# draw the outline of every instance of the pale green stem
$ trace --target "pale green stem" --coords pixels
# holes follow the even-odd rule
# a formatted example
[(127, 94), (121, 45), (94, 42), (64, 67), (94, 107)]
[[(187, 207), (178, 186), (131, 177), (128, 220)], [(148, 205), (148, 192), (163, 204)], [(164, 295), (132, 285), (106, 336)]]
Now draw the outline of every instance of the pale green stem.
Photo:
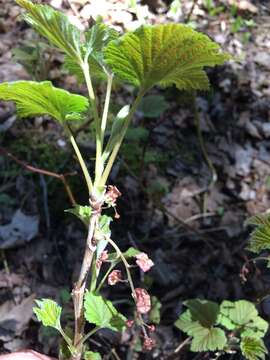
[(95, 327), (95, 328), (85, 335), (81, 340), (79, 344), (80, 345), (82, 344), (90, 337), (100, 329), (99, 327)]
[(108, 162), (102, 175), (101, 180), (99, 184), (100, 187), (104, 187), (110, 174), (113, 165), (121, 145), (125, 136), (127, 130), (131, 121), (132, 117), (134, 114), (144, 94), (143, 92), (139, 92), (138, 96), (134, 102), (128, 115), (120, 138), (118, 142), (115, 146), (109, 158)]
[(87, 168), (84, 160), (81, 154), (80, 150), (72, 133), (68, 126), (66, 126), (66, 128), (68, 131), (71, 143), (75, 152), (80, 165), (83, 172), (84, 177), (88, 188), (89, 196), (93, 191), (93, 184)]
[[(117, 245), (112, 239), (108, 238), (107, 239), (108, 241), (111, 245), (116, 251), (118, 255), (121, 259), (125, 267), (129, 284), (131, 289), (132, 295), (133, 298), (135, 302), (135, 307), (136, 305), (136, 294), (134, 285), (129, 268), (130, 268), (130, 266), (120, 249)], [(147, 336), (146, 330), (145, 330), (143, 318), (139, 312), (137, 312), (137, 315), (140, 321), (144, 335)]]
[(112, 262), (109, 268), (103, 277), (95, 291), (97, 293), (99, 293), (100, 290), (106, 280), (108, 276), (112, 270), (116, 265), (113, 263)]
[(101, 176), (102, 170), (102, 164), (101, 157), (102, 153), (101, 132), (99, 115), (98, 114), (96, 98), (93, 88), (91, 79), (89, 66), (88, 62), (88, 58), (87, 60), (80, 64), (83, 71), (88, 91), (91, 108), (93, 112), (96, 134), (96, 151), (95, 172), (95, 177), (98, 178)]

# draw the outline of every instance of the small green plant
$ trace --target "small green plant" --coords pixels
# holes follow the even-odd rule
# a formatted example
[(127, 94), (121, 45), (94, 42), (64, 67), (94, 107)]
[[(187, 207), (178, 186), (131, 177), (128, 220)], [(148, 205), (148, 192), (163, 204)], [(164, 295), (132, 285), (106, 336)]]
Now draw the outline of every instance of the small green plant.
[[(113, 29), (101, 23), (97, 23), (83, 33), (68, 21), (68, 17), (48, 6), (35, 4), (28, 0), (16, 0), (17, 4), (27, 11), (22, 16), (38, 33), (64, 54), (66, 68), (87, 85), (88, 97), (71, 93), (65, 90), (57, 88), (50, 82), (20, 81), (0, 84), (0, 99), (15, 102), (19, 117), (30, 117), (47, 115), (62, 125), (77, 157), (83, 173), (89, 197), (84, 205), (77, 204), (69, 211), (78, 217), (87, 228), (86, 246), (79, 277), (72, 291), (75, 324), (73, 334), (65, 330), (61, 323), (62, 308), (51, 299), (38, 300), (34, 312), (43, 325), (56, 329), (62, 336), (66, 344), (61, 356), (73, 360), (101, 358), (100, 354), (87, 351), (87, 339), (100, 329), (105, 328), (121, 332), (127, 325), (141, 328), (145, 349), (152, 350), (154, 342), (149, 333), (149, 328), (142, 316), (151, 310), (151, 298), (145, 289), (134, 286), (131, 274), (132, 260), (145, 272), (151, 269), (153, 263), (146, 254), (133, 249), (122, 252), (111, 236), (110, 226), (113, 219), (107, 214), (102, 213), (106, 209), (114, 209), (117, 218), (116, 205), (120, 192), (114, 185), (108, 185), (109, 176), (132, 119), (145, 94), (156, 84), (165, 87), (173, 85), (182, 90), (208, 90), (209, 82), (203, 67), (223, 64), (230, 56), (221, 52), (219, 46), (208, 37), (186, 26), (178, 24), (169, 24), (153, 26), (142, 26), (135, 31), (120, 35)], [(136, 310), (134, 325), (121, 314), (111, 302), (102, 296), (101, 289), (106, 281), (112, 286), (120, 282), (129, 283)], [(93, 118), (96, 147), (94, 163), (94, 174), (90, 174), (88, 166), (77, 144), (73, 129), (75, 123)], [(114, 79), (131, 84), (135, 87), (135, 98), (132, 104), (127, 104), (117, 113), (110, 127), (108, 119), (112, 87)], [(107, 86), (103, 110), (100, 111), (102, 98), (97, 98), (93, 83), (93, 79), (106, 80)], [(91, 325), (93, 329), (85, 333), (85, 322)], [(119, 267), (120, 263), (124, 265), (126, 276), (124, 277)], [(114, 252), (108, 254), (108, 248), (112, 248)]]
[(215, 16), (224, 11), (224, 6), (216, 6), (215, 2), (212, 0), (204, 0), (203, 3), (203, 4), (206, 9), (206, 10), (210, 16)]
[(245, 300), (241, 300), (233, 302), (229, 301), (223, 301), (220, 305), (215, 302), (197, 299), (185, 301), (184, 304), (188, 309), (180, 316), (175, 325), (189, 336), (190, 343), (190, 350), (194, 352), (202, 352), (209, 351), (216, 352), (218, 355), (235, 352), (240, 350), (245, 359), (250, 360), (254, 360), (265, 359), (265, 356), (268, 352), (262, 339), (268, 330), (268, 323), (259, 316), (256, 307), (252, 303)]

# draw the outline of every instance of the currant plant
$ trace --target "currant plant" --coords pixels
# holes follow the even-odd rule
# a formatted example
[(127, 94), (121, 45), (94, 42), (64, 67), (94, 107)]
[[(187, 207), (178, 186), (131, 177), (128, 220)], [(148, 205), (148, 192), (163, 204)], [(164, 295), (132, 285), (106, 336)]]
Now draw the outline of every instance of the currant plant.
[[(19, 117), (30, 117), (48, 115), (62, 125), (71, 143), (81, 168), (89, 194), (88, 205), (75, 205), (73, 209), (68, 210), (80, 218), (87, 228), (86, 246), (79, 277), (72, 291), (74, 306), (74, 332), (72, 336), (64, 331), (61, 325), (61, 307), (49, 299), (38, 300), (34, 312), (44, 326), (50, 326), (58, 330), (63, 337), (68, 349), (67, 359), (79, 360), (83, 357), (99, 359), (100, 355), (86, 350), (87, 339), (101, 328), (108, 328), (115, 331), (122, 331), (126, 325), (141, 327), (145, 349), (151, 349), (155, 343), (148, 333), (153, 328), (146, 324), (143, 316), (151, 311), (151, 300), (147, 290), (135, 287), (130, 273), (131, 261), (135, 261), (142, 271), (148, 271), (154, 265), (147, 255), (131, 248), (125, 252), (121, 251), (116, 243), (112, 240), (110, 228), (112, 218), (101, 212), (105, 209), (116, 207), (117, 198), (121, 195), (116, 187), (108, 184), (109, 176), (133, 116), (145, 95), (153, 86), (158, 85), (163, 87), (174, 86), (182, 90), (208, 90), (209, 82), (203, 67), (223, 64), (230, 56), (222, 52), (219, 46), (208, 37), (186, 26), (178, 24), (170, 24), (151, 26), (146, 25), (123, 35), (102, 23), (97, 23), (83, 32), (71, 23), (65, 15), (48, 6), (35, 4), (28, 0), (15, 0), (24, 9), (23, 18), (29, 24), (54, 47), (64, 54), (65, 68), (86, 84), (88, 96), (77, 95), (55, 87), (51, 82), (18, 81), (0, 84), (0, 99), (15, 102)], [(106, 280), (112, 286), (122, 281), (129, 283), (136, 310), (134, 322), (125, 318), (112, 303), (101, 295), (100, 291)], [(94, 175), (89, 173), (87, 161), (83, 158), (72, 129), (75, 122), (85, 120), (88, 116), (94, 120), (96, 150)], [(108, 119), (114, 79), (134, 85), (136, 95), (132, 104), (126, 104), (115, 117), (110, 127)], [(97, 99), (92, 79), (98, 79), (107, 83), (104, 105), (101, 112), (101, 99)], [(126, 278), (117, 267), (120, 262), (125, 266)], [(85, 333), (85, 321), (93, 326), (91, 332)], [(104, 273), (102, 267), (104, 263), (109, 263), (109, 269)], [(108, 253), (108, 247), (113, 249), (113, 253)]]
[(265, 335), (268, 329), (268, 323), (260, 317), (254, 304), (245, 300), (241, 300), (233, 302), (225, 300), (220, 305), (215, 302), (197, 299), (185, 301), (184, 305), (189, 309), (180, 316), (175, 325), (189, 336), (190, 343), (190, 350), (193, 352), (204, 352), (209, 351), (216, 352), (217, 357), (227, 353), (234, 353), (240, 350), (245, 359), (250, 360), (263, 360), (268, 352), (262, 339)]

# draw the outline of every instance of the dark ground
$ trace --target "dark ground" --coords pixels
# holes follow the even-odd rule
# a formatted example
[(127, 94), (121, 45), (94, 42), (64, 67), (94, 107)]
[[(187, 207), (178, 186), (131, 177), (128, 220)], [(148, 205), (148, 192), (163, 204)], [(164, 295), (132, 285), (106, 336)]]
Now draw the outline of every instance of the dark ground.
[[(246, 249), (249, 231), (244, 225), (246, 218), (269, 209), (270, 171), (270, 101), (270, 18), (269, 1), (238, 2), (237, 14), (244, 19), (253, 19), (254, 25), (243, 24), (235, 33), (235, 21), (228, 1), (215, 2), (224, 7), (220, 13), (214, 14), (199, 1), (190, 17), (199, 30), (204, 31), (235, 57), (234, 61), (208, 72), (213, 89), (207, 94), (198, 94), (197, 102), (204, 139), (208, 154), (219, 177), (213, 186), (209, 186), (212, 175), (199, 144), (189, 97), (173, 89), (152, 91), (164, 96), (171, 106), (160, 117), (147, 119), (142, 112), (136, 115), (135, 125), (149, 129), (147, 137), (131, 132), (111, 178), (111, 183), (116, 184), (123, 194), (119, 204), (120, 220), (113, 224), (113, 237), (123, 250), (133, 245), (148, 253), (155, 263), (153, 270), (144, 276), (134, 269), (136, 283), (143, 281), (149, 292), (162, 302), (161, 321), (156, 332), (157, 346), (151, 354), (133, 353), (129, 347), (130, 333), (121, 338), (105, 333), (95, 337), (92, 345), (107, 354), (114, 345), (121, 359), (171, 359), (170, 355), (185, 337), (172, 325), (182, 311), (182, 300), (198, 297), (219, 301), (223, 299), (248, 299), (259, 304), (264, 318), (268, 319), (270, 312), (269, 292), (270, 282), (269, 272), (264, 265), (250, 266), (247, 280), (244, 284), (239, 275), (244, 264), (252, 255)], [(22, 347), (30, 347), (55, 355), (57, 340), (52, 333), (42, 329), (32, 316), (32, 298), (50, 297), (65, 304), (65, 320), (69, 321), (72, 309), (68, 294), (76, 277), (84, 246), (85, 232), (78, 222), (62, 211), (71, 206), (59, 180), (30, 172), (6, 156), (1, 156), (0, 162), (0, 229), (10, 223), (19, 209), (27, 216), (28, 232), (21, 237), (34, 239), (15, 248), (2, 250), (0, 278), (0, 352), (13, 351)], [(0, 145), (18, 158), (34, 166), (60, 173), (72, 172), (79, 169), (59, 127), (48, 119), (15, 121), (14, 106), (3, 102), (0, 106)], [(104, 1), (80, 2), (52, 1), (53, 6), (58, 6), (74, 17), (78, 14), (84, 24), (94, 10), (104, 16), (106, 21), (119, 29), (135, 27), (136, 17), (150, 23), (160, 23), (187, 19), (193, 1), (183, 1), (182, 11), (175, 14), (169, 11), (169, 4), (158, 0), (147, 1), (137, 6), (137, 14), (123, 1)], [(19, 10), (13, 1), (2, 1), (0, 8), (0, 82), (30, 78), (22, 66), (11, 61), (11, 49), (20, 46), (26, 40), (35, 43), (32, 31), (18, 18)], [(57, 85), (63, 85), (66, 89), (78, 91), (75, 79), (61, 71), (62, 57), (53, 51), (41, 59), (48, 59), (48, 77)], [(86, 203), (86, 194), (82, 178), (71, 175), (68, 179), (79, 203)], [(105, 293), (109, 298), (120, 302), (129, 296), (127, 287), (122, 285), (117, 288), (106, 288)], [(84, 152), (89, 158), (93, 156), (93, 145), (89, 138), (90, 134), (85, 131), (78, 131), (78, 138)], [(175, 359), (212, 359), (211, 354), (191, 355), (184, 348)], [(133, 92), (127, 87), (118, 93), (113, 102), (123, 103)], [(2, 325), (8, 317), (16, 325), (7, 331)], [(237, 359), (240, 355), (230, 355), (228, 359)], [(36, 232), (37, 216), (40, 226)], [(100, 93), (105, 89), (100, 84)], [(80, 86), (81, 93), (86, 90)]]

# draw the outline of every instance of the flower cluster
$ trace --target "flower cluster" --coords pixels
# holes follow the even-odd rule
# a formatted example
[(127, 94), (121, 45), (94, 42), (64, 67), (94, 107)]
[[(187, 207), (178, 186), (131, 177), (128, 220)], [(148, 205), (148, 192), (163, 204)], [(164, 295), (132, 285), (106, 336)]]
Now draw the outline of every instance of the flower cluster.
[(114, 270), (109, 274), (108, 279), (108, 284), (112, 286), (118, 283), (119, 282), (123, 281), (122, 276), (122, 274), (120, 270)]

